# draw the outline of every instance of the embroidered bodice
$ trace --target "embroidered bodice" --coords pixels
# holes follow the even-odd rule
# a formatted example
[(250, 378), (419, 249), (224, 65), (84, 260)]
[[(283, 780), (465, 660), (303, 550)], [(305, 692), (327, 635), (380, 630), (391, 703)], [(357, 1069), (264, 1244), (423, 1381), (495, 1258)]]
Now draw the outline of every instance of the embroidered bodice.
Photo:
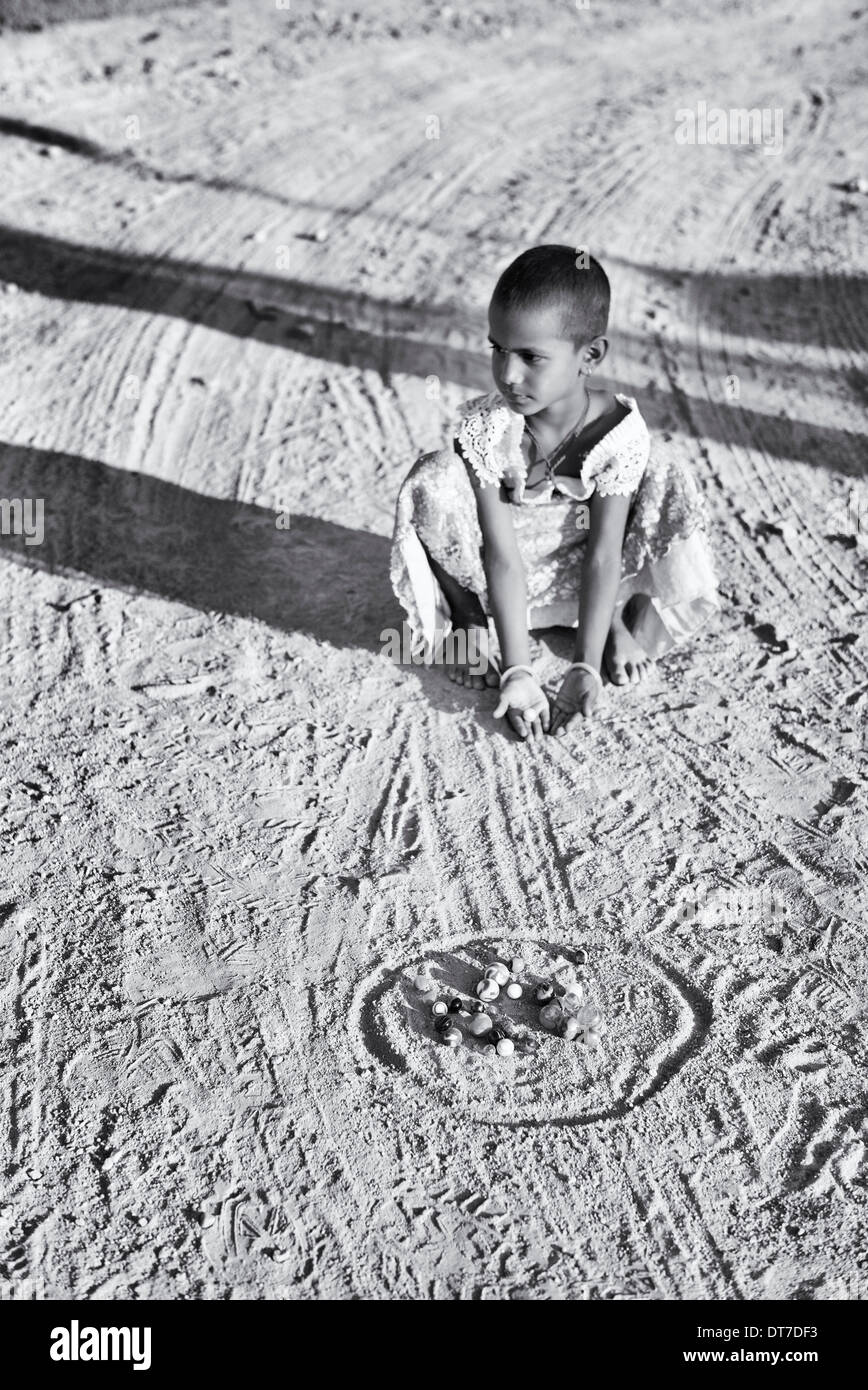
[(493, 391), (464, 404), (456, 423), (455, 436), (464, 457), (469, 461), (482, 485), (503, 483), (515, 505), (530, 505), (553, 500), (555, 493), (575, 501), (587, 501), (596, 490), (601, 495), (631, 495), (639, 485), (649, 458), (650, 440), (646, 426), (633, 397), (617, 394), (615, 398), (628, 412), (591, 447), (583, 460), (579, 478), (556, 473), (553, 479), (544, 479), (530, 489), (526, 488), (528, 466), (521, 449), (525, 426), (524, 417), (510, 408), (499, 392)]

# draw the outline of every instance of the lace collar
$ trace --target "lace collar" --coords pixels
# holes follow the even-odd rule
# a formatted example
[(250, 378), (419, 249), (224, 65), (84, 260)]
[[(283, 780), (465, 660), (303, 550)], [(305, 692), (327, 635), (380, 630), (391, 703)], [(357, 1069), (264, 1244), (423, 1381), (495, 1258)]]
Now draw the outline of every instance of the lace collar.
[[(460, 413), (455, 436), (482, 484), (503, 482), (508, 488), (518, 488), (519, 499), (523, 492), (527, 466), (521, 452), (521, 442), (525, 427), (524, 416), (513, 410), (499, 392), (494, 391), (465, 403)], [(647, 451), (648, 439), (647, 430), (634, 398), (616, 392), (615, 399), (627, 408), (628, 414), (591, 447), (582, 464), (580, 479), (572, 479), (583, 488), (583, 501), (594, 489), (591, 480), (602, 464), (614, 454), (632, 455)]]
[[(575, 500), (588, 500), (595, 490), (594, 475), (602, 462), (621, 452), (630, 452), (647, 442), (647, 429), (634, 398), (621, 393), (615, 393), (613, 398), (629, 412), (591, 446), (582, 462), (579, 476), (556, 474), (554, 479), (545, 486), (535, 485), (533, 492), (527, 494), (527, 502), (547, 499), (554, 491), (558, 491)], [(503, 483), (515, 494), (514, 501), (525, 500), (527, 464), (521, 452), (519, 443), (518, 458), (503, 474)], [(510, 409), (507, 403), (499, 396), (505, 409)]]

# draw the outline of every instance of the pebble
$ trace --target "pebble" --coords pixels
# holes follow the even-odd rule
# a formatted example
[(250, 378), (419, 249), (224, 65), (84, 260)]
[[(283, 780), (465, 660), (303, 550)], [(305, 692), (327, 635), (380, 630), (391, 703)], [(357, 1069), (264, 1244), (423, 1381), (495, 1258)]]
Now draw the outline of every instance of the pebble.
[(248, 308), (254, 316), (262, 320), (273, 320), (277, 318), (279, 312), (277, 308), (272, 305), (266, 303), (255, 299), (248, 299), (246, 302)]
[(518, 999), (522, 997), (523, 993), (521, 985), (514, 981), (507, 985), (506, 992), (507, 996), (511, 999)]
[(566, 1017), (561, 1026), (561, 1036), (568, 1041), (574, 1040), (578, 1035), (580, 1031), (580, 1026), (575, 1017)]
[(583, 1042), (589, 1049), (594, 1050), (600, 1046), (601, 1038), (599, 1032), (593, 1029), (588, 1029), (584, 1031)]
[(415, 988), (420, 992), (424, 993), (430, 991), (434, 986), (434, 981), (429, 977), (423, 974), (420, 974), (415, 977), (414, 984)]
[(575, 952), (576, 960), (579, 965), (583, 965), (587, 964), (588, 958), (588, 953), (586, 949), (582, 948)]
[(459, 1029), (453, 1025), (444, 1030), (441, 1035), (442, 1040), (444, 1044), (450, 1047), (456, 1047), (460, 1045), (464, 1037)]
[(448, 1004), (448, 1012), (453, 1014), (461, 1012), (463, 1009), (463, 1003), (459, 997), (453, 997)]
[(432, 1014), (436, 1017), (441, 1017), (449, 1012), (448, 1006), (444, 1000), (438, 999), (432, 1006)]
[(524, 972), (526, 965), (525, 961), (519, 957), (515, 957), (511, 959), (510, 966), (514, 975), (519, 975)]
[(490, 978), (485, 978), (479, 982), (476, 988), (476, 992), (479, 998), (485, 1002), (492, 1002), (498, 998), (500, 993), (499, 987), (495, 980)]
[(544, 1004), (553, 999), (554, 993), (553, 987), (550, 984), (546, 983), (537, 986), (535, 990), (535, 997), (538, 1003)]
[(583, 1001), (583, 991), (580, 985), (575, 985), (569, 989), (561, 1001), (565, 1013), (572, 1014), (576, 1014), (582, 1005)]
[(437, 1031), (441, 1033), (449, 1029), (454, 1027), (454, 1021), (451, 1016), (447, 1013), (436, 1018), (434, 1026)]
[(512, 1056), (515, 1049), (512, 1040), (504, 1036), (497, 1042), (496, 1049), (498, 1055), (502, 1057)]
[(861, 177), (855, 177), (846, 181), (843, 186), (844, 191), (852, 193), (859, 193), (863, 194), (868, 193), (868, 179)]
[(489, 1033), (493, 1029), (493, 1024), (490, 1016), (483, 1012), (474, 1014), (467, 1025), (467, 1029), (470, 1034), (476, 1037), (482, 1037)]
[(470, 1002), (469, 1009), (472, 1014), (479, 1014), (485, 1012), (485, 1004), (479, 999)]
[(314, 240), (319, 243), (324, 243), (328, 238), (328, 231), (323, 228), (318, 228), (314, 233)]
[(564, 1015), (559, 1003), (551, 1002), (544, 1005), (540, 1011), (540, 1021), (544, 1027), (554, 1029)]

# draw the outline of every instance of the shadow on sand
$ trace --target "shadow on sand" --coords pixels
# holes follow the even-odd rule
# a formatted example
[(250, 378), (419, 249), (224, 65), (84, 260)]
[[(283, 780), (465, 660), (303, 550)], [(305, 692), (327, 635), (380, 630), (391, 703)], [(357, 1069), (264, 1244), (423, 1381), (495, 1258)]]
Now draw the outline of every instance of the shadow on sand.
[[(184, 318), (234, 336), (270, 342), (320, 360), (379, 372), (386, 383), (397, 373), (461, 383), (475, 393), (491, 390), (489, 358), (483, 347), (487, 329), (478, 308), (461, 303), (422, 304), (389, 301), (369, 294), (157, 256), (150, 257), (100, 250), (0, 225), (0, 263), (4, 279), (46, 297), (77, 300)], [(649, 340), (619, 333), (617, 347), (628, 381), (619, 388), (640, 395), (643, 413), (652, 430), (686, 429), (697, 437), (762, 448), (768, 456), (794, 459), (856, 475), (862, 472), (863, 437), (849, 431), (763, 414), (739, 403), (728, 405), (678, 391), (646, 390)], [(820, 317), (823, 288), (818, 282), (792, 276), (715, 278), (714, 291), (700, 275), (695, 288), (728, 333), (755, 336), (759, 326), (756, 307), (742, 292), (799, 304), (798, 324), (804, 325), (813, 294)], [(822, 311), (824, 335), (837, 324), (849, 343), (868, 317), (867, 281), (843, 276), (834, 286), (849, 306), (847, 320)], [(736, 351), (724, 355), (703, 352), (705, 377), (722, 380), (734, 372), (752, 372)], [(816, 390), (816, 371), (804, 368), (805, 387)]]
[(200, 609), (257, 618), (278, 630), (304, 632), (326, 643), (380, 652), (379, 633), (385, 626), (400, 624), (400, 612), (389, 585), (389, 539), (305, 515), (291, 515), (289, 530), (276, 529), (276, 512), (254, 505), (205, 496), (149, 475), (117, 469), (88, 458), (2, 443), (0, 447), (0, 498), (44, 499), (44, 539), (40, 545), (28, 544), (25, 535), (0, 535), (0, 556), (28, 566), (87, 579), (136, 594), (152, 594)]

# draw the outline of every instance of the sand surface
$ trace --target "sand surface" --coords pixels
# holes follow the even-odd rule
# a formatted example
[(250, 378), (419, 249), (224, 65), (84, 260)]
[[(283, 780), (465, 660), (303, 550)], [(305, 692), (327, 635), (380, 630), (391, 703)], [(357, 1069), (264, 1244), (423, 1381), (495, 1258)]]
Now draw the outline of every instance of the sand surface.
[[(855, 3), (499, 5), (260, 6), (240, 1), (212, 11), (180, 6), (4, 34), (1, 47), (0, 497), (44, 499), (44, 541), (0, 535), (3, 590), (2, 1173), (0, 1280), (6, 1298), (820, 1299), (866, 1297), (866, 703), (865, 265), (867, 195), (840, 187), (868, 170)], [(495, 697), (457, 691), (442, 673), (389, 663), (379, 635), (402, 620), (388, 583), (389, 538), (398, 483), (417, 453), (443, 441), (457, 403), (489, 387), (484, 312), (493, 279), (519, 249), (545, 240), (592, 245), (614, 282), (610, 381), (637, 397), (658, 444), (691, 460), (712, 515), (725, 608), (694, 648), (666, 659), (643, 690), (607, 694), (593, 725), (532, 752), (492, 719)], [(593, 1058), (526, 1023), (530, 1044), (510, 1059), (438, 1045), (411, 980), (423, 964), (444, 985), (471, 987), (478, 964), (517, 951), (541, 977), (582, 949), (609, 1028)], [(673, 113), (698, 103), (782, 110), (784, 150), (678, 145)], [(537, 633), (534, 659), (553, 680), (569, 658), (569, 638)]]

